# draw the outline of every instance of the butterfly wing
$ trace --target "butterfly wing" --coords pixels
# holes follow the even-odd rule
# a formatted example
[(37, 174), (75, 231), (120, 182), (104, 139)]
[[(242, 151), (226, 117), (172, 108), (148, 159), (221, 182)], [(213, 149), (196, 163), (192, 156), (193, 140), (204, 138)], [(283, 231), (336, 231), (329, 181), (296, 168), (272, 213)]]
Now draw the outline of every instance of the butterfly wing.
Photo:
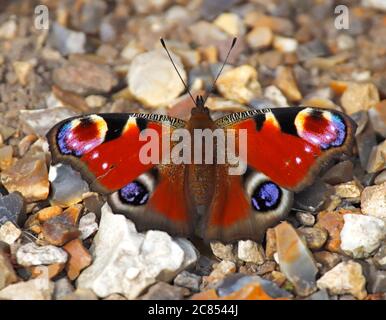
[[(217, 125), (225, 129), (233, 129), (236, 134), (236, 150), (240, 150), (240, 143), (246, 143), (246, 156), (244, 160), (248, 167), (247, 172), (243, 175), (230, 175), (227, 165), (217, 166), (214, 197), (207, 215), (206, 222), (203, 233), (205, 238), (229, 241), (243, 238), (261, 240), (267, 228), (275, 224), (286, 216), (292, 207), (293, 193), (301, 190), (312, 183), (322, 165), (336, 155), (350, 152), (356, 127), (354, 122), (347, 116), (339, 112), (327, 110), (303, 107), (274, 109), (258, 110), (231, 114), (216, 121)], [(238, 141), (242, 129), (246, 131), (247, 141)]]
[[(164, 139), (170, 139), (170, 135), (174, 129), (185, 127), (185, 122), (179, 119), (155, 114), (145, 114), (132, 113), (128, 114), (94, 114), (71, 118), (63, 121), (54, 126), (47, 134), (53, 164), (60, 163), (68, 164), (80, 172), (83, 178), (89, 183), (92, 190), (104, 194), (110, 195), (108, 200), (115, 211), (124, 214), (138, 224), (138, 229), (155, 228), (180, 234), (185, 234), (189, 231), (190, 219), (181, 186), (183, 184), (184, 166), (164, 165), (155, 165), (153, 161), (143, 161), (141, 152), (149, 141), (149, 128), (152, 131), (158, 150), (163, 150), (162, 143)], [(161, 163), (162, 151), (155, 162)]]

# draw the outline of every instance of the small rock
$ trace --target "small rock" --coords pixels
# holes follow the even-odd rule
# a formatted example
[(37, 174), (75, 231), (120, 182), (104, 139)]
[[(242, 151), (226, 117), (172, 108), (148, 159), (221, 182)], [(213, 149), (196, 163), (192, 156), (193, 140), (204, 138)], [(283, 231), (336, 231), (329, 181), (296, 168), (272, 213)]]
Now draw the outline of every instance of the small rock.
[(103, 107), (106, 103), (107, 99), (105, 97), (98, 95), (90, 95), (85, 98), (85, 100), (86, 102), (90, 108), (99, 108)]
[(310, 60), (313, 58), (329, 55), (330, 53), (327, 47), (324, 43), (317, 39), (312, 41), (311, 41), (304, 44), (300, 45), (297, 51), (297, 55), (300, 61), (305, 61)]
[(272, 85), (267, 87), (264, 90), (264, 97), (270, 100), (274, 103), (279, 107), (287, 107), (289, 106), (286, 98), (282, 93), (278, 87)]
[(22, 157), (27, 153), (32, 145), (36, 142), (37, 142), (38, 138), (37, 136), (33, 134), (28, 134), (30, 135), (26, 135), (23, 139), (21, 139), (18, 145), (19, 155)]
[(2, 241), (10, 245), (12, 245), (21, 235), (21, 230), (17, 227), (11, 221), (7, 221), (2, 225), (0, 227), (0, 241)]
[(376, 105), (380, 100), (378, 90), (374, 84), (370, 83), (351, 83), (345, 91), (341, 97), (341, 103), (346, 112), (350, 115), (356, 112), (363, 110), (368, 110)]
[(118, 81), (114, 73), (110, 70), (108, 66), (102, 65), (84, 60), (76, 60), (70, 62), (63, 67), (53, 70), (53, 82), (62, 89), (68, 91), (81, 95), (100, 94), (110, 92), (113, 87), (117, 85)]
[(363, 188), (357, 180), (354, 180), (340, 184), (334, 186), (336, 195), (342, 198), (356, 198), (360, 197)]
[(298, 101), (302, 99), (302, 95), (299, 89), (294, 76), (291, 68), (282, 66), (277, 67), (275, 82), (277, 86), (284, 94), (290, 101), (294, 102)]
[[(148, 107), (157, 108), (168, 105), (171, 101), (180, 95), (184, 90), (184, 86), (178, 76), (165, 52), (159, 50), (156, 50), (140, 54), (139, 54), (133, 58), (127, 76), (128, 85), (131, 93), (133, 94), (135, 98)], [(171, 54), (172, 58), (182, 77), (185, 82), (187, 77), (180, 58), (172, 53)]]
[(98, 300), (98, 298), (94, 292), (90, 289), (78, 288), (76, 290), (69, 294), (63, 297), (62, 300)]
[(92, 263), (92, 257), (88, 251), (83, 245), (82, 240), (76, 239), (69, 242), (62, 247), (68, 253), (69, 257), (66, 268), (68, 278), (72, 281), (76, 279), (79, 275), (82, 270), (87, 267)]
[(363, 258), (367, 257), (379, 247), (386, 234), (386, 229), (385, 222), (380, 219), (370, 216), (358, 214), (347, 214), (343, 216), (344, 220), (344, 225), (340, 234), (341, 242), (341, 250), (355, 258)]
[(386, 139), (385, 141), (378, 145), (373, 147), (370, 154), (367, 165), (366, 170), (367, 172), (372, 173), (380, 171), (386, 168)]
[(373, 261), (376, 266), (380, 269), (382, 270), (386, 270), (386, 244), (383, 244), (379, 249), (377, 252), (373, 257)]
[(362, 0), (361, 3), (362, 6), (376, 9), (381, 11), (386, 12), (386, 3), (382, 0)]
[(0, 290), (17, 281), (18, 279), (16, 274), (13, 268), (11, 263), (8, 259), (4, 253), (0, 252)]
[(232, 274), (226, 278), (221, 282), (217, 288), (218, 295), (224, 299), (243, 300), (270, 300), (278, 298), (290, 298), (291, 294), (284, 290), (280, 288), (273, 282), (262, 278), (258, 276), (247, 276), (240, 274)]
[(237, 254), (239, 259), (243, 261), (248, 262), (254, 263), (259, 265), (263, 264), (265, 260), (264, 253), (262, 246), (253, 241), (249, 240), (244, 241), (240, 240), (238, 243), (238, 249)]
[(256, 69), (248, 65), (243, 65), (227, 71), (224, 71), (220, 76), (216, 84), (218, 90), (225, 98), (246, 104), (253, 99), (259, 97), (261, 94), (261, 88), (257, 78), (258, 75)]
[(37, 217), (37, 218), (40, 222), (44, 222), (61, 214), (62, 214), (63, 211), (61, 207), (57, 206), (49, 206), (51, 207), (44, 208), (40, 210), (36, 213)]
[(337, 42), (337, 46), (339, 50), (349, 50), (354, 48), (355, 46), (355, 40), (351, 36), (347, 34), (342, 33), (340, 34), (339, 34), (336, 40)]
[(84, 240), (86, 239), (95, 233), (98, 229), (98, 225), (96, 221), (96, 217), (95, 213), (91, 212), (87, 214), (83, 216), (82, 216), (79, 222), (79, 226), (78, 228), (81, 233), (80, 239)]
[(87, 33), (96, 34), (99, 30), (99, 28), (106, 11), (107, 5), (104, 1), (100, 0), (96, 0), (92, 1), (87, 1), (83, 3), (79, 20), (79, 24), (78, 28)]
[(32, 202), (47, 199), (49, 192), (49, 188), (48, 173), (44, 154), (36, 156), (27, 156), (16, 162), (13, 166), (6, 170), (1, 172), (1, 181), (5, 187), (9, 192), (13, 192), (17, 191), (21, 193), (27, 202)]
[(74, 292), (74, 288), (71, 284), (71, 282), (67, 279), (69, 278), (64, 277), (54, 282), (55, 287), (53, 296), (54, 298), (54, 300), (60, 300)]
[(13, 147), (11, 146), (2, 146), (4, 147), (0, 147), (0, 171), (8, 169), (12, 164), (13, 162)]
[(365, 287), (366, 280), (362, 273), (362, 268), (360, 264), (350, 260), (345, 262), (342, 262), (326, 273), (317, 281), (317, 285), (319, 289), (326, 289), (332, 295), (338, 295), (351, 294), (358, 299), (364, 299), (367, 294)]
[(352, 162), (348, 160), (340, 162), (329, 169), (323, 176), (322, 180), (327, 183), (332, 185), (336, 185), (340, 183), (343, 183), (348, 182), (353, 180), (353, 172), (354, 166)]
[(291, 53), (296, 51), (298, 46), (298, 43), (296, 39), (285, 37), (279, 36), (275, 36), (273, 42), (273, 47), (279, 51), (285, 53)]
[(213, 270), (208, 277), (203, 277), (203, 281), (202, 285), (206, 288), (210, 288), (215, 286), (219, 281), (223, 279), (227, 276), (231, 274), (236, 272), (236, 265), (235, 263), (231, 261), (224, 260), (219, 263), (214, 265), (213, 266)]
[(65, 212), (50, 219), (44, 222), (42, 226), (42, 234), (45, 241), (56, 246), (61, 246), (71, 240), (76, 238), (81, 234), (76, 225), (79, 219), (80, 213), (82, 209), (81, 205), (75, 206), (68, 208)]
[(340, 237), (340, 233), (343, 227), (344, 223), (343, 214), (347, 212), (341, 211), (321, 211), (317, 216), (317, 222), (315, 226), (316, 227), (324, 228), (328, 233), (328, 239), (325, 247), (330, 251), (335, 252), (341, 252), (340, 247), (341, 242)]
[(273, 34), (270, 28), (264, 27), (256, 27), (251, 30), (246, 36), (246, 40), (249, 46), (253, 49), (258, 49), (265, 48), (270, 46), (273, 40)]
[(33, 266), (28, 269), (31, 273), (31, 277), (33, 278), (37, 278), (48, 277), (48, 279), (51, 279), (57, 276), (64, 268), (65, 264), (63, 263), (57, 263), (46, 266)]
[(189, 294), (189, 290), (185, 288), (174, 286), (164, 282), (158, 282), (158, 283), (149, 288), (148, 292), (139, 298), (142, 300), (180, 300), (182, 299)]
[(9, 221), (19, 226), (23, 226), (26, 219), (25, 207), (25, 203), (23, 197), (18, 192), (14, 192), (4, 196), (0, 195), (0, 226), (8, 221)]
[(386, 182), (386, 170), (383, 170), (382, 172), (378, 174), (374, 180), (374, 184), (379, 185), (381, 185)]
[(11, 300), (50, 300), (53, 294), (54, 288), (54, 283), (45, 279), (36, 278), (25, 282), (19, 282), (8, 286), (1, 290), (0, 291), (0, 299)]
[(82, 272), (77, 281), (77, 288), (90, 288), (100, 297), (106, 297), (113, 293), (121, 293), (129, 299), (135, 299), (145, 289), (157, 281), (169, 281), (175, 277), (187, 264), (192, 264), (192, 258), (188, 259), (189, 263), (185, 261), (185, 252), (178, 243), (171, 239), (167, 233), (159, 231), (149, 231), (143, 234), (137, 232), (133, 223), (122, 215), (114, 215), (107, 203), (102, 209), (102, 214), (98, 232), (95, 237), (91, 252), (94, 260), (93, 264)]
[(285, 275), (289, 281), (291, 281), (295, 287), (297, 293), (302, 296), (308, 296), (316, 290), (315, 281), (316, 274), (318, 270), (313, 259), (312, 255), (307, 248), (298, 235), (295, 229), (287, 222), (283, 222), (275, 227), (277, 246), (277, 250), (280, 269)]
[(18, 28), (16, 21), (12, 19), (9, 20), (5, 22), (0, 25), (0, 39), (10, 40), (16, 37)]
[(53, 124), (57, 123), (65, 119), (76, 115), (76, 113), (64, 107), (59, 107), (55, 108), (44, 109), (26, 110), (20, 110), (20, 120), (23, 125), (23, 131), (28, 134), (35, 134), (42, 137), (52, 128)]
[(386, 293), (386, 271), (377, 270), (374, 265), (370, 265), (366, 274), (367, 284), (366, 288), (370, 294), (382, 293)]
[(49, 174), (49, 179), (51, 183), (51, 187), (50, 200), (51, 205), (56, 205), (64, 207), (67, 207), (77, 203), (83, 200), (84, 196), (90, 191), (88, 185), (81, 177), (80, 173), (71, 168), (72, 167), (68, 165), (58, 164), (50, 167)]
[(239, 16), (233, 13), (222, 13), (213, 21), (214, 25), (215, 25), (230, 35), (235, 37), (240, 36), (242, 36), (245, 32), (245, 27), (242, 20), (239, 17)]
[(309, 227), (313, 226), (315, 223), (315, 216), (311, 214), (312, 213), (298, 211), (297, 213), (296, 211), (296, 217), (299, 222), (304, 226)]
[(341, 260), (340, 256), (336, 253), (334, 253), (327, 251), (317, 251), (319, 252), (314, 252), (313, 255), (316, 261), (322, 265), (321, 268), (321, 273), (323, 274), (325, 273), (337, 265)]
[(314, 250), (319, 249), (324, 245), (327, 240), (328, 234), (326, 230), (319, 228), (301, 228), (297, 230), (300, 234), (300, 235), (304, 236), (308, 248)]
[(23, 245), (17, 250), (16, 255), (17, 260), (18, 264), (26, 267), (30, 266), (39, 265), (49, 265), (57, 263), (65, 263), (67, 260), (67, 253), (63, 250), (54, 246), (50, 245), (44, 246), (38, 246), (32, 242), (27, 244)]
[(150, 13), (161, 12), (169, 5), (171, 1), (169, 0), (153, 0), (147, 1), (137, 0), (133, 0), (131, 4), (132, 4), (136, 12), (140, 14), (145, 14), (145, 15)]
[(174, 285), (190, 289), (190, 290), (195, 292), (199, 291), (201, 281), (202, 277), (198, 275), (191, 273), (187, 271), (184, 271), (179, 274), (176, 277), (173, 281)]
[(380, 218), (386, 221), (386, 181), (384, 184), (367, 187), (364, 189), (361, 195), (361, 209), (364, 214), (375, 217)]
[(232, 244), (224, 244), (218, 241), (213, 241), (215, 242), (210, 242), (210, 246), (212, 251), (215, 256), (222, 260), (226, 260), (235, 262), (236, 260), (236, 256), (234, 252), (234, 248)]
[(59, 50), (62, 55), (67, 55), (77, 53), (85, 53), (86, 38), (86, 34), (82, 32), (78, 32), (68, 29), (57, 23), (53, 23), (53, 27), (49, 29), (53, 31), (52, 32), (49, 40), (55, 48)]
[(22, 86), (24, 86), (28, 83), (29, 77), (34, 67), (33, 63), (29, 61), (14, 61), (12, 65), (13, 65), (14, 70), (19, 82)]
[(275, 229), (271, 228), (268, 228), (266, 232), (266, 249), (265, 254), (267, 259), (273, 260), (274, 253), (277, 251), (277, 247), (276, 234)]

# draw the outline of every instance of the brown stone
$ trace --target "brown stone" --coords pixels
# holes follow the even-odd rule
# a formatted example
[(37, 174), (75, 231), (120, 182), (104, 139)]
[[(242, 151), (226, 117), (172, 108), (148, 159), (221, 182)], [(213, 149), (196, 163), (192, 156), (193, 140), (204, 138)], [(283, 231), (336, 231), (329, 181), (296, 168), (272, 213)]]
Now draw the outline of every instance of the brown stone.
[(323, 246), (327, 239), (328, 235), (327, 231), (325, 229), (319, 228), (302, 228), (297, 230), (299, 234), (303, 236), (309, 249), (319, 249)]
[(276, 85), (281, 89), (284, 94), (289, 100), (294, 102), (298, 101), (302, 99), (302, 95), (299, 89), (295, 78), (291, 68), (290, 67), (278, 66), (275, 81)]
[(348, 114), (352, 114), (359, 111), (363, 110), (367, 110), (376, 105), (380, 100), (378, 90), (374, 84), (370, 83), (350, 83), (348, 87), (344, 92), (341, 98), (341, 104)]
[(52, 206), (50, 207), (44, 208), (38, 211), (37, 214), (37, 218), (40, 222), (44, 222), (52, 218), (61, 214), (63, 210), (62, 209), (61, 207), (57, 206)]
[(269, 228), (266, 232), (266, 245), (265, 254), (267, 259), (273, 260), (274, 254), (277, 251), (276, 236), (275, 230), (273, 228)]
[(15, 164), (6, 170), (1, 172), (1, 181), (9, 193), (16, 191), (20, 192), (26, 200), (28, 202), (33, 202), (47, 199), (49, 192), (48, 170), (46, 164), (45, 156), (43, 154), (38, 156), (25, 157), (16, 162)]
[(82, 240), (76, 239), (69, 242), (63, 247), (69, 255), (69, 259), (66, 266), (67, 273), (69, 280), (75, 280), (79, 275), (82, 270), (90, 265), (92, 261), (92, 257), (88, 251), (83, 245)]
[(65, 264), (63, 263), (56, 263), (46, 266), (34, 266), (30, 268), (30, 270), (32, 278), (36, 278), (41, 276), (43, 275), (44, 277), (44, 273), (43, 268), (47, 268), (48, 278), (51, 279), (58, 275), (64, 268)]

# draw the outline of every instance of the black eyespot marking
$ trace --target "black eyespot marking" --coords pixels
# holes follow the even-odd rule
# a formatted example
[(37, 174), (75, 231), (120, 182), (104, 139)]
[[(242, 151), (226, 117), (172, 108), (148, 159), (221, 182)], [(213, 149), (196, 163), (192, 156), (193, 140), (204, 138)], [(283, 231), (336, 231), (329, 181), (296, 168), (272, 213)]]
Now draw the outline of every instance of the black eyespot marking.
[(141, 183), (137, 181), (133, 181), (135, 182), (130, 183), (121, 189), (120, 189), (118, 193), (120, 200), (124, 203), (134, 206), (141, 206), (148, 202), (149, 196), (149, 191), (144, 184)]
[(272, 210), (276, 209), (279, 205), (282, 197), (282, 191), (279, 186), (269, 180), (258, 185), (252, 194), (251, 199), (252, 207), (257, 211), (263, 212)]
[(142, 131), (146, 129), (147, 128), (148, 120), (143, 118), (136, 118), (136, 124), (140, 131)]

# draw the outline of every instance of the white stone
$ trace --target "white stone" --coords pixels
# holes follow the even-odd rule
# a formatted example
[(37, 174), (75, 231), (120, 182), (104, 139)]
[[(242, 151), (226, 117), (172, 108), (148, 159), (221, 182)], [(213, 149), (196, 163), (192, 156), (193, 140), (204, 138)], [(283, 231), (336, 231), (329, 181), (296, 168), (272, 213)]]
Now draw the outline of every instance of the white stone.
[(20, 236), (22, 231), (11, 222), (7, 220), (0, 228), (0, 241), (2, 241), (10, 245), (14, 243)]
[(232, 244), (224, 244), (218, 241), (214, 241), (209, 243), (212, 251), (215, 256), (222, 260), (226, 260), (235, 262), (236, 260), (236, 256), (234, 252), (234, 248)]
[(86, 37), (85, 33), (81, 32), (77, 32), (66, 28), (57, 23), (53, 24), (51, 39), (56, 48), (64, 55), (79, 53), (84, 53), (85, 51)]
[(261, 245), (256, 243), (256, 242), (249, 240), (240, 240), (238, 243), (238, 258), (243, 261), (248, 262), (254, 263), (259, 265), (264, 263), (265, 259), (264, 258), (264, 251)]
[(275, 36), (273, 42), (273, 44), (274, 48), (282, 52), (289, 53), (295, 52), (297, 50), (298, 44), (297, 40), (292, 38), (285, 37), (279, 36)]
[(19, 282), (15, 284), (10, 285), (1, 290), (0, 291), (0, 299), (11, 300), (51, 300), (54, 289), (54, 283), (46, 279), (38, 278), (23, 282)]
[(151, 230), (144, 233), (138, 233), (133, 223), (122, 215), (112, 213), (111, 209), (106, 203), (102, 208), (102, 214), (98, 232), (94, 238), (94, 242), (91, 248), (94, 260), (93, 264), (82, 272), (77, 281), (77, 287), (91, 289), (100, 297), (106, 297), (114, 293), (124, 294), (128, 299), (135, 299), (149, 286), (157, 281), (170, 281), (182, 268), (195, 262), (192, 251), (193, 246), (188, 241), (174, 240), (165, 232)]
[(367, 294), (365, 288), (366, 280), (362, 273), (362, 268), (360, 264), (350, 260), (351, 261), (342, 262), (337, 265), (333, 268), (324, 274), (317, 282), (317, 287), (320, 289), (324, 289), (328, 290), (331, 295), (337, 294), (340, 295), (347, 294), (351, 294), (359, 299), (363, 299)]
[(16, 20), (9, 20), (0, 25), (0, 39), (5, 39), (10, 40), (14, 38), (16, 36), (17, 32), (17, 25), (15, 21)]
[(386, 181), (380, 185), (371, 186), (364, 189), (361, 195), (361, 209), (364, 214), (372, 216), (383, 219), (386, 223)]
[(384, 0), (362, 0), (362, 6), (367, 7), (368, 7), (380, 10), (386, 12), (386, 1)]
[(340, 234), (341, 242), (341, 250), (355, 258), (364, 258), (368, 256), (379, 247), (386, 234), (386, 229), (384, 221), (374, 217), (358, 214), (344, 214), (344, 225)]
[(16, 253), (17, 263), (25, 267), (39, 265), (48, 265), (58, 263), (66, 263), (68, 255), (63, 249), (56, 247), (52, 245), (43, 246), (39, 246), (32, 242), (27, 244), (23, 245), (18, 249)]
[(283, 94), (280, 89), (273, 85), (266, 87), (264, 91), (264, 97), (265, 97), (273, 102), (279, 107), (289, 107), (288, 102), (286, 98)]
[[(141, 102), (145, 104), (146, 106), (155, 108), (165, 106), (170, 102), (177, 97), (184, 91), (184, 87), (168, 57), (163, 50), (156, 50), (140, 54), (134, 57), (131, 63), (127, 77), (128, 84), (130, 92)], [(171, 52), (171, 55), (176, 66), (185, 82), (187, 77), (187, 76), (180, 58)]]
[(245, 32), (245, 27), (242, 20), (241, 20), (239, 16), (233, 13), (222, 13), (215, 19), (213, 23), (218, 27), (230, 35), (235, 37), (238, 36), (243, 35)]
[(79, 230), (81, 233), (81, 239), (84, 240), (86, 239), (93, 234), (98, 230), (98, 225), (96, 221), (96, 217), (95, 213), (91, 212), (81, 217), (79, 223)]
[(103, 107), (106, 103), (106, 98), (102, 96), (98, 95), (90, 95), (86, 97), (85, 100), (89, 107), (94, 108), (98, 108)]

